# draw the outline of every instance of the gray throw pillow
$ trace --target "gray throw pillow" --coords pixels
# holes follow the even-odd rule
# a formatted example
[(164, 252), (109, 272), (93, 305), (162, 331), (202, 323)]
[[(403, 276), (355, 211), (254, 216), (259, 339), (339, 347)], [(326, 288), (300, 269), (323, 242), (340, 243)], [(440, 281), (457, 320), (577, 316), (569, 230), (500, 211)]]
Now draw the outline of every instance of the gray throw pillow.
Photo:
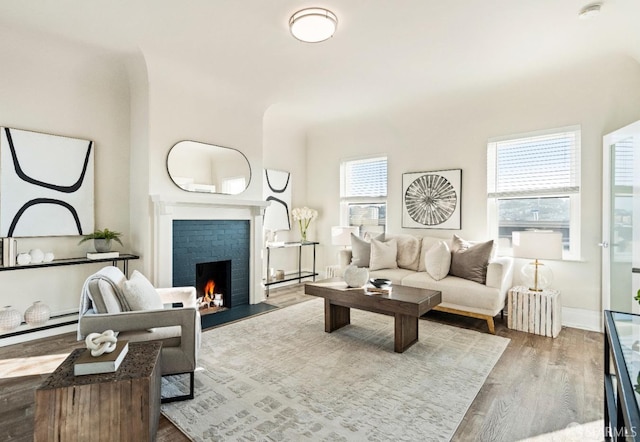
[(456, 251), (452, 252), (451, 263), (449, 274), (473, 281), (482, 284), (486, 284), (486, 276), (488, 264), (493, 248), (493, 240), (473, 245), (466, 248), (460, 248)]
[[(369, 267), (370, 263), (371, 247), (371, 243), (362, 239), (358, 236), (352, 233), (351, 237), (352, 259), (351, 264), (359, 267)], [(374, 238), (375, 239), (380, 241), (384, 241), (384, 234), (381, 234)]]

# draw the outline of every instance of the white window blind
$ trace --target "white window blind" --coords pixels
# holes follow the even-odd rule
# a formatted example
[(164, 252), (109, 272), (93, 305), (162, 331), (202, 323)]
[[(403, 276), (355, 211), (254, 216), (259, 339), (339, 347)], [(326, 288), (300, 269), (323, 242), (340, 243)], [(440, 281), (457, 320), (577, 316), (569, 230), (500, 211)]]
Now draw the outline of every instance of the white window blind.
[(363, 197), (385, 197), (387, 194), (387, 160), (385, 156), (376, 158), (362, 159), (343, 162), (344, 172), (343, 192), (342, 196), (346, 198)]
[(560, 132), (521, 138), (490, 142), (488, 152), (488, 166), (495, 169), (488, 174), (488, 198), (495, 198), (519, 197), (579, 193), (580, 189), (579, 132), (579, 127)]

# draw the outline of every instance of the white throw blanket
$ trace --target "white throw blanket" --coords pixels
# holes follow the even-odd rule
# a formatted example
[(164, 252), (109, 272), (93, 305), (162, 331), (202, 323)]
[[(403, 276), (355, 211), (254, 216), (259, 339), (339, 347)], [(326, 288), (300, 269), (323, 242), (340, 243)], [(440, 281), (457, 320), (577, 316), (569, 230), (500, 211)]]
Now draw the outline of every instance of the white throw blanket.
[[(88, 312), (87, 311), (93, 307), (93, 305), (89, 290), (89, 285), (91, 281), (98, 280), (102, 280), (111, 285), (122, 307), (123, 311), (129, 311), (130, 309), (129, 305), (119, 285), (120, 281), (125, 278), (123, 273), (119, 268), (112, 266), (108, 266), (103, 268), (94, 274), (88, 277), (84, 284), (82, 289), (79, 310), (79, 316), (81, 317)], [(81, 335), (80, 328), (78, 327), (77, 339), (81, 340), (85, 338)]]

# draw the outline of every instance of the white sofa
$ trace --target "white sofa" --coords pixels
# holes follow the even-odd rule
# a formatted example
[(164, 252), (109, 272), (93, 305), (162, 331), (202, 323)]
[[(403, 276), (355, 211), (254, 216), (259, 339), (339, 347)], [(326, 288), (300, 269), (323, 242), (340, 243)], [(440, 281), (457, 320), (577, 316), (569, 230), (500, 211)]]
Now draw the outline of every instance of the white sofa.
[[(430, 237), (420, 237), (404, 234), (399, 235), (386, 235), (385, 240), (395, 239), (397, 244), (397, 262), (398, 268), (387, 268), (370, 270), (370, 278), (384, 278), (392, 280), (392, 284), (423, 288), (442, 291), (442, 303), (434, 309), (437, 310), (486, 320), (490, 333), (495, 334), (494, 317), (504, 309), (507, 292), (512, 287), (513, 267), (513, 257), (491, 257), (486, 268), (486, 280), (485, 284), (449, 274), (438, 280), (434, 279), (427, 270), (425, 266), (425, 253), (441, 241), (445, 242), (450, 250), (453, 247), (452, 240)], [(346, 249), (341, 252), (340, 261), (341, 265), (352, 263), (352, 250)]]

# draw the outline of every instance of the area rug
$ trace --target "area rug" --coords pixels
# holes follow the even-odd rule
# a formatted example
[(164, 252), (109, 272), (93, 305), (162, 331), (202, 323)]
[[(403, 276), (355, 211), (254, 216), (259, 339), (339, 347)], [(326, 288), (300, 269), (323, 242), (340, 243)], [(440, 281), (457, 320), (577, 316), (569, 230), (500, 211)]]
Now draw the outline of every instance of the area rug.
[[(195, 378), (195, 400), (163, 404), (162, 413), (182, 431), (195, 441), (239, 440), (244, 441), (355, 441), (381, 441), (450, 440), (487, 377), (509, 342), (506, 338), (423, 320), (419, 322), (419, 341), (402, 354), (393, 352), (393, 317), (351, 309), (351, 324), (330, 334), (324, 332), (323, 299), (315, 299), (205, 332)], [(183, 378), (164, 379), (163, 391), (183, 387)]]

